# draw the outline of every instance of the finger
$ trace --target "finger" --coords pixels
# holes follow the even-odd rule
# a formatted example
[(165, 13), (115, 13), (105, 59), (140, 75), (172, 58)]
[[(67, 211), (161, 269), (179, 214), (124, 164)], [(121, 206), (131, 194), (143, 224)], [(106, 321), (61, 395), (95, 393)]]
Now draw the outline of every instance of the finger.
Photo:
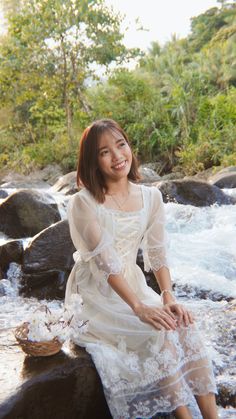
[(161, 317), (164, 321), (166, 321), (173, 330), (175, 330), (177, 326), (177, 320), (175, 317), (174, 319), (171, 317), (167, 315), (168, 316), (163, 315), (165, 316)]
[(165, 312), (175, 321), (176, 321), (176, 317), (173, 312), (172, 312), (170, 307), (169, 306), (165, 306), (164, 309)]
[(180, 310), (179, 306), (176, 310), (176, 313), (178, 318), (177, 323), (179, 327), (183, 322), (183, 312), (181, 308)]
[(162, 310), (158, 313), (158, 317), (159, 316), (165, 320), (172, 325), (175, 325), (176, 323), (176, 317), (174, 316), (172, 317), (166, 310)]
[(176, 328), (176, 324), (171, 320), (164, 318), (160, 317), (160, 318), (156, 320), (167, 330), (175, 330)]
[(183, 316), (183, 321), (186, 327), (189, 325), (189, 319), (187, 311), (184, 311)]
[(175, 320), (175, 316), (171, 311), (170, 307), (162, 307), (164, 308), (160, 310), (156, 310), (156, 314), (159, 315), (163, 316), (163, 315), (168, 318), (171, 319)]
[(193, 314), (189, 311), (187, 311), (189, 320), (189, 323), (193, 324), (194, 322), (194, 318)]

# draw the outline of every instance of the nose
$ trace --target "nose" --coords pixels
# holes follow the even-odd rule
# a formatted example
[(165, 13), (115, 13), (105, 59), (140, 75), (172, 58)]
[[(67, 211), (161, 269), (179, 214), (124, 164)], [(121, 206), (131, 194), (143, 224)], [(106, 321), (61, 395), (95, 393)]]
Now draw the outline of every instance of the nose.
[(119, 149), (118, 148), (114, 148), (112, 151), (112, 160), (114, 161), (118, 161), (120, 158), (121, 154)]

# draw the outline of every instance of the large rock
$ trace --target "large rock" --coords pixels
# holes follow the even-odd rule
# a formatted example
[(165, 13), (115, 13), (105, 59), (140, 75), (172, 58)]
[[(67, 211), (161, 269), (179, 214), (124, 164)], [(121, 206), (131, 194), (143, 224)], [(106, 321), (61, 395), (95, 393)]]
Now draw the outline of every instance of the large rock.
[[(12, 342), (12, 346), (2, 354), (2, 362), (4, 358), (4, 370), (8, 366), (10, 372), (10, 385), (7, 389), (2, 388), (0, 392), (3, 400), (0, 406), (0, 418), (5, 419), (51, 419), (54, 417), (57, 419), (92, 419), (90, 418), (112, 419), (105, 399), (101, 382), (91, 358), (84, 349), (78, 347), (67, 350), (67, 355), (62, 351), (56, 355), (44, 358), (40, 358), (22, 357), (21, 351)], [(20, 369), (19, 359), (23, 361)], [(10, 356), (10, 352), (15, 354), (15, 356)], [(13, 378), (14, 372), (16, 376), (14, 381)], [(13, 369), (12, 364), (17, 368)]]
[(161, 178), (152, 168), (147, 165), (141, 165), (139, 168), (139, 172), (141, 176), (141, 183), (147, 183), (149, 184), (157, 181), (161, 179)]
[(77, 192), (78, 192), (77, 179), (77, 174), (76, 170), (65, 175), (60, 177), (56, 183), (52, 186), (51, 190), (54, 192), (60, 192), (66, 195), (71, 195)]
[(221, 380), (221, 377), (218, 377), (218, 381), (217, 385), (218, 391), (217, 399), (217, 403), (224, 407), (229, 406), (236, 408), (236, 381), (235, 376), (232, 376), (230, 380), (228, 377), (227, 382), (224, 376)]
[(43, 181), (36, 180), (30, 179), (31, 178), (25, 176), (25, 179), (21, 180), (13, 180), (9, 182), (6, 182), (1, 185), (2, 188), (9, 189), (49, 189), (50, 185)]
[(66, 221), (61, 221), (47, 228), (34, 237), (25, 249), (23, 265), (22, 269), (23, 271), (21, 292), (27, 296), (34, 296), (40, 298), (48, 298), (52, 299), (57, 298), (64, 298), (65, 292), (66, 281), (74, 263), (72, 256), (75, 249), (70, 236), (68, 222)]
[(34, 171), (27, 175), (11, 171), (2, 171), (0, 175), (0, 185), (4, 184), (11, 188), (33, 188), (31, 187), (40, 188), (44, 188), (54, 184), (60, 176), (64, 175), (60, 166), (55, 164), (45, 166), (43, 169), (38, 169)]
[(220, 188), (236, 188), (236, 167), (234, 166), (233, 166), (222, 170), (215, 175), (210, 177), (208, 180), (210, 184), (214, 185)]
[(30, 190), (20, 190), (15, 192), (0, 203), (0, 230), (12, 238), (17, 238), (33, 236), (47, 227), (61, 219), (56, 202), (52, 196), (46, 193), (39, 193), (38, 191)]
[(0, 247), (0, 267), (2, 271), (2, 272), (6, 273), (7, 270), (11, 262), (15, 262), (19, 264), (22, 264), (23, 260), (23, 250), (24, 252), (23, 246), (23, 242), (20, 240), (12, 240), (1, 246)]
[(163, 195), (164, 202), (176, 202), (182, 204), (189, 205), (193, 205), (198, 207), (207, 206), (214, 204), (224, 205), (233, 204), (236, 202), (235, 198), (228, 196), (217, 187), (206, 182), (202, 181), (196, 181), (192, 179), (182, 179), (184, 180), (166, 181), (157, 182), (156, 185), (159, 188)]

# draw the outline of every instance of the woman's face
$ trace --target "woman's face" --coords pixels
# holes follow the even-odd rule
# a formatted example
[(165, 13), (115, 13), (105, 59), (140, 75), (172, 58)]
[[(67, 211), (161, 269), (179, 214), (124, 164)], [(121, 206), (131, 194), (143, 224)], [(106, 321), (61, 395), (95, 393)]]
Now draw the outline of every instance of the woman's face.
[(123, 136), (119, 131), (115, 130), (107, 130), (103, 134), (99, 140), (98, 145), (98, 164), (99, 168), (103, 175), (106, 180), (118, 180), (123, 177), (127, 177), (131, 167), (132, 161), (132, 153), (130, 148), (128, 144)]

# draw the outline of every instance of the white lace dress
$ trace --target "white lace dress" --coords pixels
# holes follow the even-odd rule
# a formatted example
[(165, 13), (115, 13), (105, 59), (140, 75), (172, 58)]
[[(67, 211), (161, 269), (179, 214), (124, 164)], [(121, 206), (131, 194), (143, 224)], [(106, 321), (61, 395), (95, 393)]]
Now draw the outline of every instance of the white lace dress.
[(155, 330), (151, 325), (141, 322), (131, 309), (111, 287), (107, 281), (110, 274), (122, 273), (141, 301), (151, 306), (161, 307), (160, 297), (147, 284), (143, 273), (136, 263), (137, 250), (142, 247), (144, 256), (145, 270), (153, 269), (157, 270), (166, 265), (164, 230), (164, 214), (161, 194), (157, 188), (142, 186), (143, 206), (141, 210), (133, 212), (124, 212), (119, 210), (107, 209), (103, 204), (98, 204), (85, 188), (71, 197), (68, 208), (68, 217), (71, 236), (77, 250), (74, 254), (75, 263), (67, 283), (65, 303), (69, 303), (73, 293), (79, 292), (83, 300), (82, 320), (89, 320), (87, 332), (76, 337), (75, 343), (86, 348), (91, 355), (103, 384), (105, 396), (114, 419), (149, 418), (159, 412), (171, 412), (177, 407), (188, 403), (193, 394), (205, 394), (216, 391), (212, 369), (198, 331), (195, 326), (181, 327), (175, 331)]

